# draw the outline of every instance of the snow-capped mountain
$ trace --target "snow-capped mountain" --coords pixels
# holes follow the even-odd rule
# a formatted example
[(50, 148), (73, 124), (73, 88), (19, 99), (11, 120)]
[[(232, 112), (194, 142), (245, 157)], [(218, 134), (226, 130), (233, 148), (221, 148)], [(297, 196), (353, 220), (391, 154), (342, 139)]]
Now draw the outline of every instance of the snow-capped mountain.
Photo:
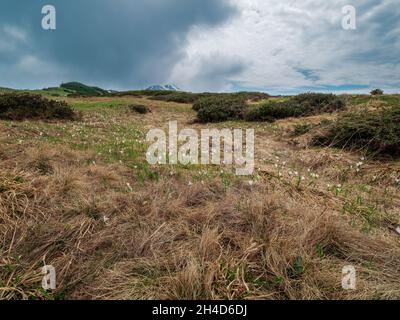
[(176, 85), (172, 84), (167, 84), (165, 85), (153, 85), (147, 88), (146, 90), (159, 91), (180, 91), (180, 90)]

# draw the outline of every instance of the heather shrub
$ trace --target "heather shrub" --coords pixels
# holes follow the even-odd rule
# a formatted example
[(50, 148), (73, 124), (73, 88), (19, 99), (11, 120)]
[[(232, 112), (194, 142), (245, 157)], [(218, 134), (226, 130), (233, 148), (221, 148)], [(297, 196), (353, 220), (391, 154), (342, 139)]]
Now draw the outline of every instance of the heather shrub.
[(220, 122), (224, 121), (233, 120), (243, 119), (245, 112), (247, 106), (242, 99), (222, 97), (209, 97), (198, 100), (193, 106), (193, 110), (197, 111), (197, 116), (199, 121), (204, 123), (209, 122)]
[(152, 111), (150, 111), (150, 110), (147, 106), (141, 105), (132, 105), (128, 107), (132, 110), (131, 111), (141, 114), (146, 114)]
[(0, 95), (0, 119), (20, 120), (27, 119), (65, 119), (72, 120), (77, 117), (72, 108), (65, 102), (47, 99), (40, 95), (25, 93), (6, 93)]
[(294, 137), (298, 137), (308, 133), (309, 132), (313, 129), (314, 125), (309, 123), (301, 123), (303, 124), (299, 124), (295, 125), (293, 131), (291, 135)]
[(383, 95), (384, 93), (384, 91), (380, 89), (375, 89), (371, 91), (371, 95), (377, 96), (378, 95)]
[(305, 93), (291, 98), (286, 101), (280, 102), (269, 101), (256, 108), (250, 110), (246, 113), (245, 118), (248, 121), (263, 121), (272, 122), (276, 120), (294, 117), (301, 117), (315, 115), (328, 112), (330, 113), (344, 109), (345, 103), (338, 97), (332, 94)]
[(333, 124), (330, 126), (325, 134), (314, 137), (314, 144), (318, 145), (336, 147), (359, 151), (364, 151), (373, 156), (388, 156), (394, 158), (400, 158), (400, 106), (395, 106), (387, 109), (377, 111), (358, 113), (349, 113), (342, 116)]
[(161, 95), (155, 95), (152, 99), (171, 102), (182, 103), (195, 103), (204, 98), (234, 99), (245, 101), (259, 101), (264, 99), (268, 99), (270, 97), (267, 93), (253, 92), (248, 92), (226, 93), (201, 93), (179, 92), (172, 92), (167, 94)]
[(303, 109), (305, 113), (310, 114), (328, 113), (337, 111), (342, 109), (345, 107), (345, 103), (340, 98), (333, 94), (311, 93), (305, 93), (292, 97), (288, 102), (290, 106), (294, 108), (299, 107)]

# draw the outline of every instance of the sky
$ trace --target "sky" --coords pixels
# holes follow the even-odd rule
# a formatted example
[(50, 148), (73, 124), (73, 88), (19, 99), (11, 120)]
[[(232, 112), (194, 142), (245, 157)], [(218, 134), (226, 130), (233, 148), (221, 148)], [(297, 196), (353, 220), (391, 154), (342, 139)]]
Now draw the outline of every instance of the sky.
[[(57, 86), (62, 82), (77, 81), (114, 90), (143, 89), (150, 85), (172, 83), (186, 91), (263, 91), (275, 94), (290, 94), (309, 91), (332, 92), (366, 92), (379, 87), (388, 92), (400, 92), (400, 13), (398, 0), (168, 0), (45, 0), (2, 0), (0, 14), (0, 87), (6, 87), (30, 89)], [(42, 8), (46, 5), (53, 5), (56, 10), (56, 30), (42, 29)], [(356, 30), (346, 30), (341, 26), (345, 15), (342, 10), (345, 5), (352, 5), (356, 11)]]

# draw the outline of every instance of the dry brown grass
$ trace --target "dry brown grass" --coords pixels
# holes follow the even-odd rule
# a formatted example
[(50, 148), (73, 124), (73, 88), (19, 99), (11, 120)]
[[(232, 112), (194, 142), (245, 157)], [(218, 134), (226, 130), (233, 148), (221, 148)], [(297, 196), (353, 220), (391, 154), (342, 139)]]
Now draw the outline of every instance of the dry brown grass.
[[(129, 171), (122, 167), (87, 164), (85, 155), (65, 149), (55, 150), (36, 147), (2, 150), (1, 174), (2, 190), (0, 197), (2, 248), (2, 298), (18, 298), (43, 297), (38, 285), (40, 278), (38, 271), (43, 262), (55, 266), (60, 290), (55, 295), (76, 299), (86, 298), (93, 299), (313, 299), (400, 298), (400, 250), (395, 239), (378, 235), (367, 235), (350, 226), (333, 210), (310, 205), (309, 199), (288, 198), (283, 186), (260, 185), (256, 187), (245, 186), (240, 182), (227, 190), (223, 189), (219, 181), (196, 183), (189, 188), (184, 178), (162, 178), (157, 182), (141, 184), (131, 180), (133, 192), (116, 192), (114, 188), (129, 180)], [(346, 292), (341, 289), (341, 268), (348, 264), (355, 264), (359, 271), (358, 291)], [(5, 275), (5, 265), (15, 265), (14, 269)], [(36, 169), (45, 162), (46, 172)], [(317, 248), (321, 248), (323, 255), (319, 254)], [(300, 263), (294, 271), (296, 261)]]
[[(399, 237), (392, 229), (399, 221), (399, 197), (391, 184), (393, 172), (400, 172), (399, 164), (367, 163), (360, 173), (342, 169), (359, 161), (359, 155), (307, 148), (306, 144), (293, 145), (287, 134), (291, 129), (289, 118), (277, 132), (265, 127), (257, 129), (257, 183), (251, 186), (246, 179), (234, 179), (227, 187), (218, 176), (196, 182), (189, 171), (171, 175), (169, 168), (157, 168), (159, 180), (140, 182), (127, 166), (98, 160), (93, 164), (93, 154), (33, 140), (0, 146), (0, 299), (64, 298), (69, 299), (400, 299), (400, 254)], [(139, 122), (145, 127), (164, 125), (177, 112), (163, 112), (161, 102), (146, 102), (153, 110), (152, 119), (130, 114), (128, 121)], [(45, 264), (52, 264), (57, 270), (57, 290), (49, 294), (40, 289), (40, 268)], [(358, 273), (357, 290), (346, 291), (341, 288), (342, 266), (354, 265)], [(298, 183), (286, 173), (290, 170), (311, 169), (322, 177), (313, 183)], [(362, 203), (351, 212), (343, 210), (356, 192), (356, 186), (367, 184), (373, 189), (357, 193), (364, 197)], [(327, 188), (327, 184), (349, 184), (350, 191), (336, 194)], [(181, 123), (188, 124), (193, 114), (184, 106), (177, 116)], [(3, 127), (0, 131), (2, 137), (18, 133), (21, 128)], [(371, 203), (378, 208), (374, 216), (364, 216)], [(278, 156), (279, 170), (275, 165)], [(370, 184), (373, 176), (375, 184)]]

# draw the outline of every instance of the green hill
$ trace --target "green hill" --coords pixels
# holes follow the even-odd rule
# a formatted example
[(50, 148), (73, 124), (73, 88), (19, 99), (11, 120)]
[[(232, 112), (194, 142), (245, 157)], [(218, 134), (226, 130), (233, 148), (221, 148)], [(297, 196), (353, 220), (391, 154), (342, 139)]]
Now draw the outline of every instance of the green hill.
[(15, 90), (8, 88), (0, 87), (0, 93), (11, 92)]
[(72, 95), (73, 94), (88, 96), (97, 96), (104, 95), (108, 93), (107, 91), (98, 87), (90, 86), (83, 84), (79, 82), (67, 82), (69, 83), (64, 83), (60, 85), (60, 89), (61, 88), (71, 91)]

